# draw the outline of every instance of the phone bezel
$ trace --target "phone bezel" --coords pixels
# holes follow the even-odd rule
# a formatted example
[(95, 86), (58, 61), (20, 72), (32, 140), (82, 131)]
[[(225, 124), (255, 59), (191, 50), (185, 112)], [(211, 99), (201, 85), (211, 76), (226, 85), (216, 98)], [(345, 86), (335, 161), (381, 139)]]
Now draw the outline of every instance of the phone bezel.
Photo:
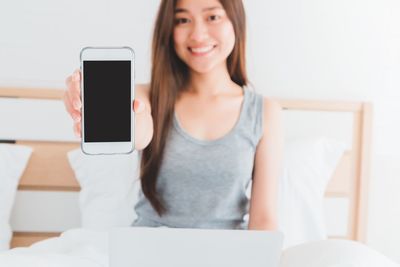
[(86, 60), (131, 60), (131, 102), (132, 104), (135, 97), (135, 66), (134, 62), (135, 58), (134, 50), (129, 47), (84, 47), (80, 53), (80, 66), (82, 78), (81, 83), (82, 117), (81, 115), (81, 148), (84, 153), (89, 155), (110, 154), (129, 154), (135, 149), (134, 130), (135, 121), (133, 109), (131, 107), (131, 135), (132, 137), (130, 142), (86, 142), (85, 139), (84, 125), (85, 121), (84, 106), (84, 66), (83, 62)]

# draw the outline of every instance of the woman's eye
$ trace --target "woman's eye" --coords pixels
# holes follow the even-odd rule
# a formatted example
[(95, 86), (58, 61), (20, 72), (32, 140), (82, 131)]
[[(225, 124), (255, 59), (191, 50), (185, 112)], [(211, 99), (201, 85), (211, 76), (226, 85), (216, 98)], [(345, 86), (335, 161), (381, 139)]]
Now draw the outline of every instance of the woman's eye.
[(220, 19), (220, 16), (218, 15), (211, 15), (210, 17), (209, 15), (209, 20), (212, 21), (216, 21)]
[(175, 23), (178, 24), (184, 24), (189, 22), (189, 19), (185, 18), (177, 18), (176, 20), (175, 18)]

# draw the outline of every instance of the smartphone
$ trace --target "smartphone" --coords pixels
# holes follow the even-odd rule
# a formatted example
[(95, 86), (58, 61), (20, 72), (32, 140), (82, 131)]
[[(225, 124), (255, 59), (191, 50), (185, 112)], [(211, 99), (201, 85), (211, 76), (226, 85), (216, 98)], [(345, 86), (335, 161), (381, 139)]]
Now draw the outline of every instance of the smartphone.
[(134, 74), (134, 50), (128, 47), (84, 47), (80, 53), (80, 65), (82, 77), (81, 82), (81, 96), (82, 102), (81, 131), (82, 137), (81, 148), (84, 153), (93, 155), (102, 154), (130, 154), (134, 149), (134, 114), (132, 106), (134, 98), (134, 87), (135, 83)]

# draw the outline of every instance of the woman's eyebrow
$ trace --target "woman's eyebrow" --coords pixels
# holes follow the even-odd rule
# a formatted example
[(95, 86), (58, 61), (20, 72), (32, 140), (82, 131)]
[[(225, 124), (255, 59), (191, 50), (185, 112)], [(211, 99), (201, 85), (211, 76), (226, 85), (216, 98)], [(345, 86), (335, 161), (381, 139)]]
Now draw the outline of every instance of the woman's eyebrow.
[[(222, 9), (222, 7), (218, 6), (213, 6), (215, 7), (210, 7), (202, 9), (202, 12), (209, 11), (217, 9)], [(175, 14), (178, 13), (188, 13), (190, 12), (186, 9), (182, 8), (176, 8), (175, 10)]]
[(176, 14), (177, 13), (184, 13), (187, 12), (185, 13), (189, 12), (185, 9), (181, 8), (176, 8), (174, 13)]
[(201, 11), (204, 11), (202, 12), (209, 11), (217, 9), (224, 9), (220, 6), (215, 6), (213, 7), (205, 8)]

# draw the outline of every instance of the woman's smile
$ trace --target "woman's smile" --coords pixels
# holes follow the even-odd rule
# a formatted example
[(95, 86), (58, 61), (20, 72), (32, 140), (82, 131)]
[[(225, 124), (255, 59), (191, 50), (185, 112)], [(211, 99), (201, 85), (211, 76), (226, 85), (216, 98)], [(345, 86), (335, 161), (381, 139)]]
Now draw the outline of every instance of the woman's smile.
[(208, 45), (204, 46), (200, 46), (192, 47), (188, 47), (188, 49), (194, 57), (195, 56), (205, 56), (211, 54), (212, 51), (214, 51), (214, 48), (217, 46), (215, 45)]

